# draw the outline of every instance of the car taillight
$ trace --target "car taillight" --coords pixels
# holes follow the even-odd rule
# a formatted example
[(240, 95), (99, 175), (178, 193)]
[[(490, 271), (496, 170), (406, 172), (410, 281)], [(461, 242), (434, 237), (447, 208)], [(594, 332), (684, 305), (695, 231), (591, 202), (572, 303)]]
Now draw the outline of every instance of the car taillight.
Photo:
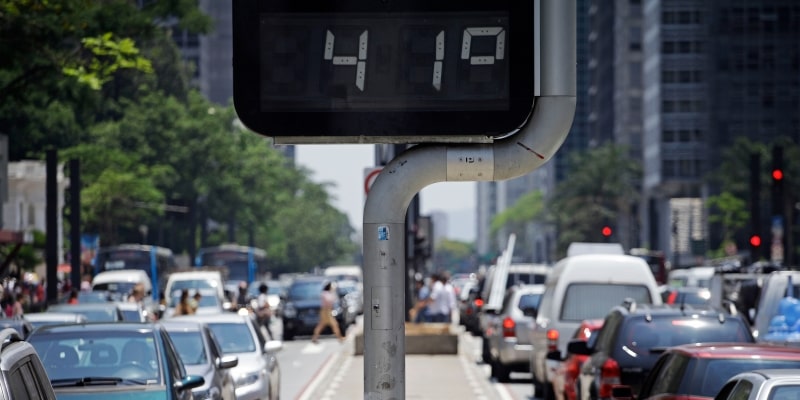
[(516, 336), (515, 331), (515, 322), (511, 317), (507, 317), (503, 320), (502, 324), (503, 330), (503, 337), (514, 337)]
[(556, 351), (558, 348), (559, 331), (552, 329), (547, 331), (546, 335), (547, 339), (547, 345), (548, 351)]
[(584, 361), (577, 358), (575, 359), (569, 360), (566, 364), (565, 374), (568, 378), (575, 379), (579, 376), (580, 368), (580, 364)]
[(477, 308), (481, 308), (484, 304), (484, 301), (482, 299), (478, 298), (474, 300), (474, 304)]
[(604, 363), (600, 372), (600, 383), (598, 391), (598, 397), (603, 398), (610, 398), (612, 394), (612, 390), (613, 386), (621, 384), (620, 375), (620, 371), (618, 363), (609, 357)]

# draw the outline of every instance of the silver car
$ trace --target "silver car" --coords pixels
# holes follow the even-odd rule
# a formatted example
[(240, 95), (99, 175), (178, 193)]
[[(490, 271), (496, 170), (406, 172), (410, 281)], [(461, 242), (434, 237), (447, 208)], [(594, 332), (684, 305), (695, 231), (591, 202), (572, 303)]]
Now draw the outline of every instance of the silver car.
[(218, 341), (206, 324), (198, 322), (166, 320), (162, 322), (171, 338), (188, 374), (202, 376), (206, 382), (201, 386), (192, 390), (194, 400), (236, 400), (235, 385), (230, 370), (238, 365), (238, 357), (231, 355), (224, 355)]
[(506, 291), (501, 308), (495, 315), (486, 331), (484, 340), (488, 342), (489, 352), (491, 356), (491, 376), (502, 382), (508, 382), (511, 372), (529, 372), (533, 346), (530, 341), (528, 330), (529, 325), (534, 319), (540, 300), (545, 288), (543, 284), (533, 284), (531, 285), (519, 285), (513, 286)]
[(278, 400), (280, 393), (280, 370), (276, 354), (282, 347), (282, 341), (268, 340), (266, 334), (251, 315), (243, 315), (236, 313), (220, 313), (222, 314), (193, 315), (174, 317), (174, 321), (193, 321), (202, 322), (207, 325), (219, 342), (223, 355), (238, 357), (238, 365), (230, 370), (235, 382), (235, 392), (237, 400), (250, 400), (261, 399)]

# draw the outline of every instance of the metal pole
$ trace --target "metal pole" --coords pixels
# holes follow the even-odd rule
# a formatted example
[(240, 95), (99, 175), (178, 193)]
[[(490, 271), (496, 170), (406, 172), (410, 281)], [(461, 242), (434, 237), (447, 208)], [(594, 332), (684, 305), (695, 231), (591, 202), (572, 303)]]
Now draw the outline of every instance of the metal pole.
[(58, 167), (58, 158), (56, 150), (51, 149), (46, 151), (46, 252), (46, 298), (47, 304), (53, 304), (57, 302), (58, 292), (57, 266), (59, 261), (58, 256), (58, 187), (57, 183)]
[(371, 188), (365, 204), (363, 229), (364, 257), (364, 398), (368, 400), (405, 399), (405, 235), (405, 221), (407, 208), (414, 195), (427, 185), (448, 181), (491, 181), (512, 179), (529, 173), (549, 160), (565, 140), (573, 121), (576, 99), (576, 5), (574, 1), (552, 0), (538, 0), (535, 17), (539, 42), (534, 50), (536, 63), (535, 106), (527, 123), (517, 133), (489, 144), (419, 145), (397, 156), (381, 171)]
[(70, 243), (71, 265), (71, 270), (69, 278), (73, 288), (79, 289), (82, 275), (81, 250), (80, 203), (81, 199), (80, 160), (76, 159), (69, 160), (70, 178)]

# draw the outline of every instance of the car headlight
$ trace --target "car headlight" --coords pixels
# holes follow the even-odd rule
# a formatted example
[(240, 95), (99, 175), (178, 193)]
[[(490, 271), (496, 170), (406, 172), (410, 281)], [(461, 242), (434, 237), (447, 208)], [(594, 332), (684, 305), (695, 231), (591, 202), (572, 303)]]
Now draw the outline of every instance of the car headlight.
[(238, 388), (258, 383), (261, 377), (261, 371), (257, 371), (241, 375), (235, 379), (235, 386)]
[(282, 312), (283, 312), (284, 316), (290, 318), (294, 318), (296, 315), (296, 310), (294, 306), (290, 303), (286, 304)]

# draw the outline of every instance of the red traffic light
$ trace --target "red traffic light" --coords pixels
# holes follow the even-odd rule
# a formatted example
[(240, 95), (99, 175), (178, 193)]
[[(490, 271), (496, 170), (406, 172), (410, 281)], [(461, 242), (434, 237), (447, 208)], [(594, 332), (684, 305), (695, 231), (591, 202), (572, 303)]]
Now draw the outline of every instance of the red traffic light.
[(601, 231), (601, 232), (604, 237), (607, 237), (611, 236), (612, 232), (612, 229), (608, 226), (604, 226)]
[(782, 169), (773, 169), (772, 174), (772, 176), (773, 180), (777, 181), (781, 181), (783, 179), (784, 175)]
[(761, 239), (759, 235), (752, 235), (750, 238), (750, 244), (755, 247), (757, 247), (761, 245)]

